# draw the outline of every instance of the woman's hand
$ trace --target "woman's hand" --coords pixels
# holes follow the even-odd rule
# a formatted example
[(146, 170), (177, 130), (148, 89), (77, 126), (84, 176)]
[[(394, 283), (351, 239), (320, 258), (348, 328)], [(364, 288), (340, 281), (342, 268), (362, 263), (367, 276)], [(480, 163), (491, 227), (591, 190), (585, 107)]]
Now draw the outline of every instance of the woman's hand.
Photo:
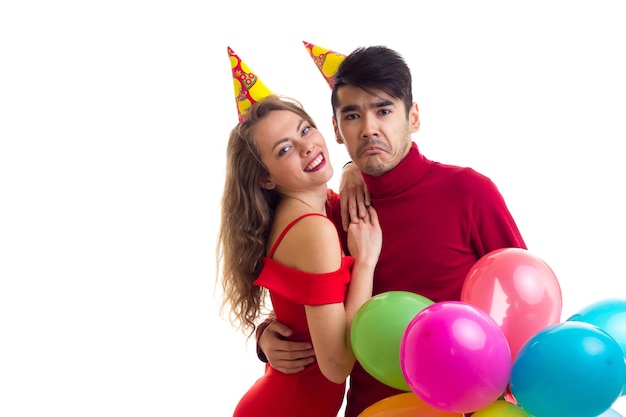
[(361, 173), (354, 163), (349, 163), (344, 166), (341, 174), (339, 191), (342, 222), (343, 230), (347, 231), (350, 223), (368, 216), (367, 207), (371, 205), (371, 197), (366, 187)]

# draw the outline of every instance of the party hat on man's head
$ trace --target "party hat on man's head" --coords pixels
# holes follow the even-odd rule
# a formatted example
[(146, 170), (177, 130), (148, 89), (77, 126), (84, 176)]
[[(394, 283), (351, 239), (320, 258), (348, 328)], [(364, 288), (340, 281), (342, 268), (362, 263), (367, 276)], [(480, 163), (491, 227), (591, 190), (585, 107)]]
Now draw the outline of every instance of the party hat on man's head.
[(334, 86), (334, 76), (338, 70), (339, 66), (346, 56), (337, 52), (323, 48), (305, 41), (303, 41), (304, 44), (311, 57), (320, 71), (322, 75), (326, 80), (331, 88), (331, 90)]
[(248, 109), (255, 103), (268, 96), (274, 94), (265, 85), (235, 53), (229, 46), (228, 51), (232, 69), (235, 96), (239, 118), (239, 123), (245, 120)]

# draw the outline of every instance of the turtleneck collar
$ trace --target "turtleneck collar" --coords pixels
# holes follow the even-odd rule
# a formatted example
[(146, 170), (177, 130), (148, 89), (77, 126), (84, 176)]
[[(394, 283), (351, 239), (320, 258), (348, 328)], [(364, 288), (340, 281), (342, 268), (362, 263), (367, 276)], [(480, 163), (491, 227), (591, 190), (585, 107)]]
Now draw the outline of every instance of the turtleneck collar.
[(383, 198), (392, 196), (400, 193), (411, 187), (423, 177), (430, 167), (430, 161), (425, 158), (419, 151), (416, 143), (412, 141), (412, 145), (407, 155), (396, 167), (384, 174), (376, 177), (365, 174), (362, 175), (370, 193), (373, 198)]

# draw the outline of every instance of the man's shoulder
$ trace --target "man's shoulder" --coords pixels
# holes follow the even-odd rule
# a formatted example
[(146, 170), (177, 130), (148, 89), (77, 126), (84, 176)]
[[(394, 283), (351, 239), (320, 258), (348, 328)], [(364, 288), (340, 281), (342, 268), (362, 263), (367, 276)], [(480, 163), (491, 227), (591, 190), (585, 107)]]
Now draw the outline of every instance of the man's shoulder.
[(450, 177), (456, 180), (480, 181), (491, 180), (486, 175), (469, 166), (463, 166), (451, 164), (447, 164), (439, 162), (432, 162), (432, 168), (437, 174)]
[(439, 163), (434, 163), (431, 172), (433, 181), (438, 182), (443, 188), (444, 184), (460, 193), (467, 192), (471, 194), (476, 195), (483, 193), (492, 193), (497, 188), (492, 180), (487, 176), (471, 167)]

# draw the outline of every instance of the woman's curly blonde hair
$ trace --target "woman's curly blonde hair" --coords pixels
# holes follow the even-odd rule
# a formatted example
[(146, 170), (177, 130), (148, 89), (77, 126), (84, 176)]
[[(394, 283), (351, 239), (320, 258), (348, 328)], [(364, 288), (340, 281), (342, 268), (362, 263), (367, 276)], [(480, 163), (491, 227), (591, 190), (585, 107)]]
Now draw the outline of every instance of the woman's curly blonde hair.
[(266, 253), (268, 236), (272, 225), (274, 211), (280, 199), (278, 192), (260, 187), (270, 175), (261, 161), (261, 156), (254, 137), (256, 127), (269, 113), (279, 110), (286, 110), (297, 114), (316, 128), (315, 124), (299, 102), (290, 98), (272, 95), (252, 105), (249, 110), (244, 121), (236, 125), (231, 131), (227, 149), (226, 175), (221, 207), (221, 220), (216, 252), (217, 264), (217, 276), (223, 291), (223, 296), (220, 306), (220, 314), (229, 309), (228, 318), (235, 328), (240, 329), (249, 339), (254, 333), (257, 321), (266, 305), (266, 290), (253, 284), (263, 267), (263, 257)]

